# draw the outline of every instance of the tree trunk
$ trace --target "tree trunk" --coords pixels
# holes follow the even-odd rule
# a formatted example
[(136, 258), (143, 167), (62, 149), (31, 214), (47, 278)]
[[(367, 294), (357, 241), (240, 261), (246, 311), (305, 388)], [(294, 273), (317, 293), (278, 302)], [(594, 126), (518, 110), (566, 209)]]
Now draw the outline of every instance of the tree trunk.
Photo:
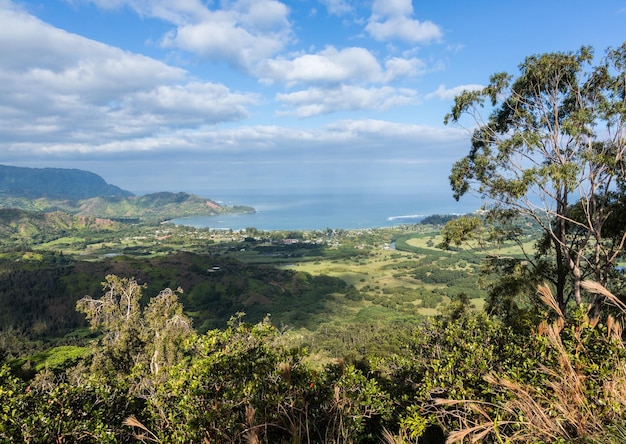
[(569, 269), (565, 265), (565, 259), (563, 253), (562, 248), (557, 239), (554, 240), (554, 245), (556, 253), (557, 270), (556, 291), (556, 299), (559, 307), (564, 314), (565, 312), (565, 297), (566, 277)]
[(554, 239), (554, 243), (556, 255), (557, 267), (557, 281), (556, 296), (559, 307), (564, 314), (566, 302), (565, 293), (568, 272), (569, 272), (566, 242), (567, 237), (566, 222), (564, 217), (567, 210), (567, 194), (561, 189), (557, 198), (556, 213), (556, 234)]
[(573, 277), (573, 293), (574, 299), (577, 305), (579, 305), (582, 303), (581, 292), (581, 287), (582, 275), (580, 265), (580, 257), (578, 254), (575, 262), (571, 257), (569, 260), (572, 273)]

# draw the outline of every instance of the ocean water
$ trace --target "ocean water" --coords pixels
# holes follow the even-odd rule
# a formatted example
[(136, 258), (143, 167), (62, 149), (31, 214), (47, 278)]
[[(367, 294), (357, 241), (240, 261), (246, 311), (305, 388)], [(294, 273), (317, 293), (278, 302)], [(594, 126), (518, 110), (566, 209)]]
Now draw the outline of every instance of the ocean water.
[[(201, 216), (173, 219), (172, 223), (202, 228), (238, 230), (248, 228), (255, 228), (261, 230), (295, 230), (356, 229), (392, 226), (417, 223), (425, 217), (434, 214), (463, 214), (470, 213), (480, 208), (480, 201), (467, 199), (457, 202), (449, 195), (414, 194), (331, 193), (315, 194), (282, 194), (273, 192), (254, 194), (246, 193), (211, 196), (211, 199), (228, 206), (245, 205), (255, 208), (256, 213), (212, 216)], [(206, 193), (197, 193), (204, 196), (210, 196)]]

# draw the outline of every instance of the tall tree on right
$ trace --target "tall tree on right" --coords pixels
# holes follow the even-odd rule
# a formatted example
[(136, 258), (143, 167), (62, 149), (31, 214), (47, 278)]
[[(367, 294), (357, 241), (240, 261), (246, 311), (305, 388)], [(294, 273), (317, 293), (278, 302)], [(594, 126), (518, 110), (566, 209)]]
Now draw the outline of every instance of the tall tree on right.
[(588, 277), (606, 285), (626, 242), (626, 225), (619, 220), (625, 203), (626, 175), (624, 156), (626, 149), (626, 42), (616, 49), (609, 49), (595, 65), (592, 49), (588, 47), (569, 53), (549, 53), (527, 57), (516, 78), (506, 73), (498, 73), (492, 76), (488, 85), (481, 90), (464, 92), (455, 98), (454, 107), (443, 122), (469, 126), (471, 133), (471, 147), (469, 153), (453, 165), (450, 181), (456, 199), (471, 191), (488, 200), (491, 214), (517, 214), (531, 217), (541, 228), (555, 255), (555, 275), (553, 279), (558, 305), (564, 310), (571, 297), (578, 304), (582, 303), (581, 282)]

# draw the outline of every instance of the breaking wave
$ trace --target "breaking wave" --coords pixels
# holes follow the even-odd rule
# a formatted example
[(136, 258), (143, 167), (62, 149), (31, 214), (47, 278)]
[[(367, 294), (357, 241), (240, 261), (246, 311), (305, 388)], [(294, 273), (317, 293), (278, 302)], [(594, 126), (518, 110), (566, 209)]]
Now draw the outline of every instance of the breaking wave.
[(406, 215), (394, 216), (390, 216), (386, 219), (389, 221), (402, 220), (406, 219), (413, 220), (418, 220), (422, 219), (426, 217), (425, 215), (415, 214), (417, 215)]

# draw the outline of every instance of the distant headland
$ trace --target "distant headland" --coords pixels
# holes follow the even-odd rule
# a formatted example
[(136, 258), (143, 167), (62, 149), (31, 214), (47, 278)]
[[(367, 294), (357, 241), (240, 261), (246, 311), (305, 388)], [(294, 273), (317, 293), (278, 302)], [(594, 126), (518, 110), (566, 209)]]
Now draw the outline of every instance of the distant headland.
[(34, 168), (0, 165), (0, 208), (12, 208), (30, 211), (43, 212), (63, 211), (70, 214), (120, 220), (138, 220), (151, 219), (166, 220), (178, 217), (240, 213), (255, 213), (254, 208), (246, 206), (225, 206), (207, 198), (183, 192), (171, 192), (165, 191), (138, 196), (115, 185), (109, 184), (100, 176), (92, 172), (76, 169), (50, 168)]

